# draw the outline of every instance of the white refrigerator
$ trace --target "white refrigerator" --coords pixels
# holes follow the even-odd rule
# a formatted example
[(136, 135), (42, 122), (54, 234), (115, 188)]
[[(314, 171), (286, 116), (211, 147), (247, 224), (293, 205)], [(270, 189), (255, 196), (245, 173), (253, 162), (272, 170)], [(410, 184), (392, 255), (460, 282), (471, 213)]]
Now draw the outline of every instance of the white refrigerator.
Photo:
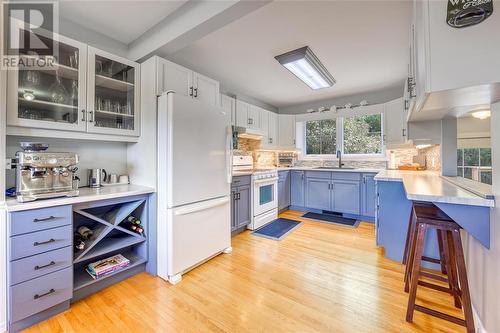
[(157, 126), (158, 140), (158, 182), (157, 187), (158, 203), (157, 216), (158, 220), (157, 237), (158, 260), (157, 264), (159, 276), (173, 284), (178, 283), (181, 279), (182, 274), (222, 252), (231, 253), (230, 189), (232, 170), (232, 132), (230, 115), (221, 108), (204, 104), (190, 97), (173, 92), (167, 92), (158, 97), (158, 122)]

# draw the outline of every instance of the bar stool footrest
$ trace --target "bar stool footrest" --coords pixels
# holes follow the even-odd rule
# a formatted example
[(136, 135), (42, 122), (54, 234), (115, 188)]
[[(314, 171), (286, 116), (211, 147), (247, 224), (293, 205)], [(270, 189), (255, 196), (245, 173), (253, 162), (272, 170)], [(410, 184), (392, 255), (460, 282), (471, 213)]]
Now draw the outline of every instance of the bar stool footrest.
[(451, 289), (450, 288), (437, 285), (428, 282), (422, 281), (418, 281), (418, 285), (420, 285), (420, 286), (432, 289), (446, 293), (447, 293), (453, 296), (453, 293)]
[(422, 306), (415, 304), (415, 310), (416, 310), (429, 315), (452, 322), (459, 325), (466, 327), (466, 323), (465, 320), (446, 314), (442, 312), (438, 311)]

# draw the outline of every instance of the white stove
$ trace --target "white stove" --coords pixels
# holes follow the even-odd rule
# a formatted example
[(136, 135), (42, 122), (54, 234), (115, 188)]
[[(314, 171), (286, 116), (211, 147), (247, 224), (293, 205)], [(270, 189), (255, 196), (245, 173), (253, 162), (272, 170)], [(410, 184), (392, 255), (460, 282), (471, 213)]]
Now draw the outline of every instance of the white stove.
[(257, 229), (273, 221), (278, 218), (278, 173), (277, 169), (254, 169), (252, 156), (233, 156), (233, 171), (236, 173), (241, 173), (246, 172), (251, 173), (251, 192), (252, 202), (251, 204), (252, 220), (247, 228), (251, 230)]

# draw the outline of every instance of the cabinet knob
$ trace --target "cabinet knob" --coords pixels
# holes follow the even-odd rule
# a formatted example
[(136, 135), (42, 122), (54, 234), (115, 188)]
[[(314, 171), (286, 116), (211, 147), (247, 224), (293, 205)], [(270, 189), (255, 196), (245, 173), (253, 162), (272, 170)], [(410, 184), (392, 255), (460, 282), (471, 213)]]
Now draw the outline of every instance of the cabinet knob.
[(86, 110), (84, 109), (81, 110), (82, 114), (82, 118), (81, 121), (84, 122), (86, 121)]
[(189, 95), (189, 96), (193, 96), (193, 87), (192, 86), (188, 89), (190, 90)]
[(93, 122), (94, 120), (94, 112), (92, 111), (90, 111), (88, 112), (90, 116), (88, 120), (88, 122)]
[(198, 96), (198, 89), (196, 88), (194, 88), (194, 97), (197, 98)]

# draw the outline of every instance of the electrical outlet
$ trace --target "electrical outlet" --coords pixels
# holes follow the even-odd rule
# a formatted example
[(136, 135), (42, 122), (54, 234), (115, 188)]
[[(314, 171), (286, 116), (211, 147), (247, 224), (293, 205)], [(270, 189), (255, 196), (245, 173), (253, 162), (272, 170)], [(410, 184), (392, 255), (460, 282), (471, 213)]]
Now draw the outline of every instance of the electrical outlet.
[(8, 170), (15, 169), (16, 167), (16, 159), (6, 159), (5, 169), (6, 168)]

